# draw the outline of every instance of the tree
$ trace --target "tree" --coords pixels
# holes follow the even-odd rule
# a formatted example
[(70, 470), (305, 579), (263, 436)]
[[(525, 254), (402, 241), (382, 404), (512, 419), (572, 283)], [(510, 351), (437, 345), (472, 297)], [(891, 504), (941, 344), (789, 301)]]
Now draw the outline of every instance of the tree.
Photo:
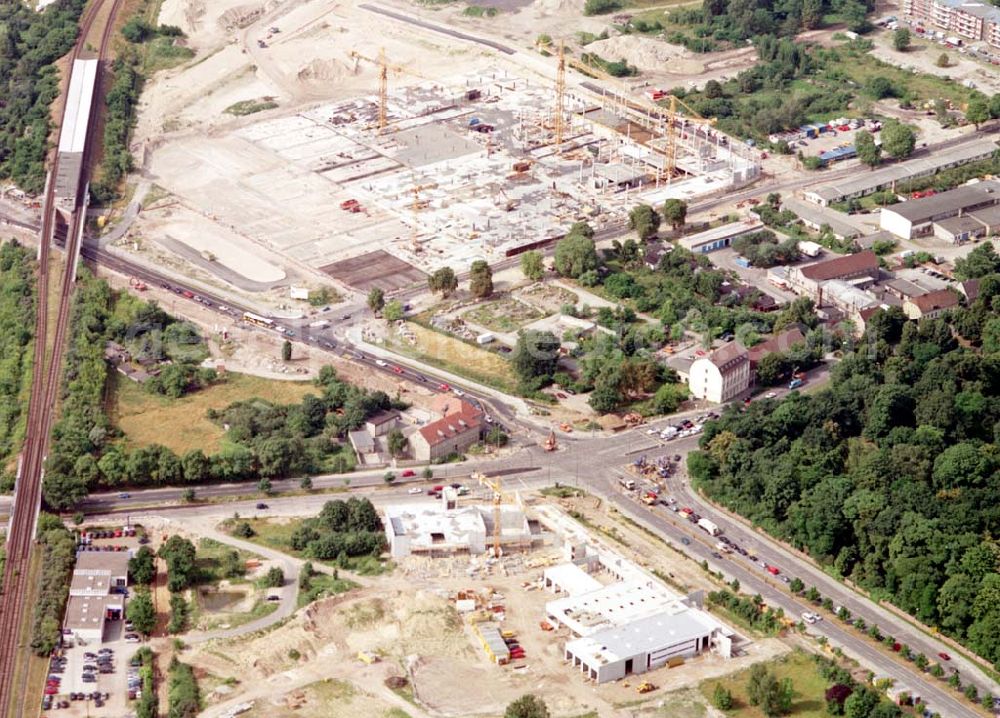
[(549, 381), (555, 372), (558, 361), (560, 343), (557, 337), (550, 331), (527, 330), (519, 333), (517, 342), (511, 358), (512, 367), (515, 373), (522, 382), (530, 383), (534, 380), (541, 379), (543, 383)]
[(858, 686), (846, 699), (844, 703), (844, 715), (848, 718), (869, 718), (880, 702), (879, 696), (874, 691), (862, 686)]
[(789, 588), (792, 592), (797, 594), (802, 592), (804, 589), (804, 583), (797, 576), (790, 581)]
[(227, 578), (241, 578), (245, 573), (246, 567), (237, 550), (231, 550), (223, 554), (220, 567), (222, 575)]
[(520, 264), (520, 268), (525, 277), (533, 281), (537, 281), (541, 280), (544, 274), (543, 254), (535, 250), (531, 250), (521, 254)]
[(824, 694), (828, 712), (834, 715), (843, 715), (844, 711), (844, 704), (853, 691), (851, 686), (841, 683), (837, 683), (829, 687)]
[(950, 66), (950, 58), (947, 53), (943, 53), (938, 56), (936, 63), (937, 67), (942, 68), (946, 68)]
[(779, 681), (775, 675), (769, 671), (764, 664), (755, 664), (751, 669), (747, 687), (748, 698), (751, 705), (758, 706), (767, 718), (771, 718), (788, 713), (791, 708), (791, 703), (794, 692), (791, 681), (787, 679)]
[(976, 247), (965, 256), (954, 261), (955, 269), (955, 276), (961, 279), (971, 279), (980, 278), (1000, 272), (1000, 258), (991, 242), (987, 242)]
[(967, 121), (972, 122), (977, 130), (981, 123), (990, 119), (989, 105), (985, 97), (978, 93), (969, 100), (965, 114)]
[(292, 345), (289, 340), (285, 340), (282, 345), (281, 356), (282, 354), (282, 360), (286, 362), (290, 361), (292, 357)]
[(687, 212), (687, 204), (682, 200), (671, 198), (665, 201), (663, 207), (663, 216), (666, 221), (669, 222), (673, 229), (676, 230), (685, 224)]
[(587, 272), (596, 270), (600, 264), (595, 245), (591, 238), (582, 234), (576, 234), (572, 232), (555, 244), (554, 265), (557, 272), (561, 275), (566, 277), (577, 278)]
[(285, 577), (282, 568), (278, 566), (272, 566), (268, 571), (265, 577), (265, 586), (271, 588), (279, 588), (284, 585)]
[(854, 141), (859, 160), (873, 169), (881, 163), (881, 147), (875, 143), (874, 137), (868, 130), (859, 130), (855, 132)]
[(497, 425), (493, 425), (489, 430), (484, 437), (484, 443), (490, 446), (499, 448), (506, 446), (509, 440), (508, 436), (501, 427)]
[(196, 553), (195, 547), (191, 541), (176, 535), (172, 535), (159, 548), (157, 555), (167, 563), (168, 583), (168, 589), (172, 592), (184, 590), (193, 584), (197, 576)]
[(492, 271), (488, 263), (483, 260), (477, 260), (472, 263), (470, 270), (470, 293), (477, 298), (485, 298), (491, 295), (494, 289), (492, 275)]
[(147, 546), (142, 546), (132, 558), (128, 561), (128, 572), (131, 582), (135, 584), (142, 584), (147, 585), (152, 583), (155, 577), (156, 572), (154, 559), (155, 555), (151, 549)]
[(550, 718), (550, 714), (544, 701), (533, 694), (525, 694), (508, 705), (504, 714), (504, 718)]
[(367, 305), (373, 312), (378, 313), (382, 311), (385, 306), (385, 297), (384, 292), (381, 288), (373, 287), (369, 292), (367, 296)]
[(634, 207), (629, 214), (629, 228), (635, 231), (641, 240), (648, 240), (656, 236), (661, 220), (660, 216), (655, 209), (645, 204), (641, 204)]
[(894, 32), (892, 40), (894, 49), (900, 52), (905, 52), (911, 47), (911, 34), (908, 28), (899, 28)]
[(233, 530), (233, 535), (242, 538), (252, 538), (256, 533), (249, 523), (245, 521), (236, 524)]
[(156, 614), (149, 588), (141, 587), (131, 596), (126, 605), (126, 616), (138, 633), (149, 636), (156, 627)]
[(311, 490), (313, 487), (313, 482), (310, 476), (307, 475), (302, 477), (300, 481), (300, 488), (307, 491)]
[(257, 486), (258, 491), (266, 495), (271, 493), (273, 489), (273, 486), (270, 480), (266, 477), (259, 479)]
[(428, 277), (428, 286), (431, 291), (439, 293), (446, 298), (452, 294), (458, 287), (458, 281), (454, 271), (449, 267), (445, 266), (440, 268)]
[(901, 123), (896, 120), (888, 120), (883, 126), (881, 132), (882, 148), (887, 154), (896, 159), (903, 159), (910, 156), (915, 148), (916, 136), (914, 129), (910, 126)]
[(404, 456), (408, 446), (408, 441), (401, 431), (393, 428), (387, 436), (387, 443), (389, 452), (392, 457), (397, 458)]
[(404, 314), (403, 306), (399, 300), (391, 300), (384, 306), (383, 317), (388, 322), (394, 322), (403, 318)]
[(733, 697), (731, 691), (725, 687), (720, 683), (715, 686), (712, 699), (713, 705), (718, 709), (724, 711), (730, 710), (733, 706)]

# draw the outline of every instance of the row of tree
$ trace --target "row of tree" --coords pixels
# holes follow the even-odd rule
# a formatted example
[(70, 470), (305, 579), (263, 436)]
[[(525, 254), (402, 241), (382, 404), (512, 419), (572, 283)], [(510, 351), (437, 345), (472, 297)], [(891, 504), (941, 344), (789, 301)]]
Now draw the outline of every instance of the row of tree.
[(31, 647), (39, 656), (44, 656), (60, 645), (63, 612), (69, 593), (69, 586), (76, 559), (76, 539), (57, 516), (42, 512), (39, 516), (37, 526), (37, 535), (42, 548), (41, 577), (37, 602), (32, 608), (33, 617)]
[(26, 192), (41, 193), (45, 180), (45, 157), (49, 148), (50, 120), (50, 105), (59, 94), (59, 72), (54, 63), (70, 50), (78, 36), (78, 22), (87, 0), (57, 0), (39, 13), (25, 2), (0, 2), (0, 70), (0, 95), (4, 99), (0, 106), (0, 177), (10, 177)]
[(3, 471), (18, 451), (23, 434), (25, 420), (24, 385), (28, 379), (31, 362), (30, 353), (33, 343), (35, 321), (35, 287), (33, 254), (14, 240), (0, 246), (0, 476), (3, 484), (9, 488), (13, 483), (13, 475)]
[(995, 459), (1000, 431), (1000, 322), (995, 297), (1000, 296), (1000, 273), (1000, 260), (991, 249), (979, 248), (959, 265), (963, 275), (980, 277), (980, 295), (975, 301), (942, 317), (910, 323), (898, 308), (878, 312), (868, 323), (864, 341), (832, 370), (830, 388), (810, 395), (791, 395), (777, 405), (751, 405), (746, 411), (730, 410), (706, 428), (700, 451), (689, 455), (689, 470), (694, 481), (717, 500), (805, 550), (838, 573), (888, 597), (902, 609), (962, 641), (980, 655), (1000, 664), (1000, 549), (994, 538), (1000, 526), (1000, 462)]

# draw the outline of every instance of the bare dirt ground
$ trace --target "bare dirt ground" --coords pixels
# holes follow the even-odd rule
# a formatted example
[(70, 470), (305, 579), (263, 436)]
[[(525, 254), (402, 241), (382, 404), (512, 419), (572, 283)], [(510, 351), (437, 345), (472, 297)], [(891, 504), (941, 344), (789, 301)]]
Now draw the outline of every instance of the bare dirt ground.
[[(414, 716), (451, 716), (498, 715), (510, 700), (530, 690), (544, 696), (554, 716), (569, 716), (594, 711), (601, 716), (645, 716), (679, 692), (709, 678), (739, 670), (750, 663), (786, 653), (788, 646), (780, 639), (752, 639), (744, 644), (746, 655), (727, 661), (711, 655), (702, 656), (676, 669), (660, 669), (644, 677), (660, 687), (640, 700), (635, 691), (636, 681), (594, 686), (562, 661), (562, 644), (569, 636), (564, 632), (544, 633), (538, 625), (551, 594), (534, 587), (543, 567), (561, 561), (561, 548), (548, 547), (525, 554), (512, 554), (496, 565), (468, 557), (404, 559), (392, 575), (368, 579), (367, 585), (344, 596), (321, 601), (297, 612), (290, 621), (262, 634), (188, 648), (181, 657), (195, 666), (207, 686), (222, 686), (209, 692), (204, 716), (212, 717), (239, 703), (254, 701), (252, 716), (381, 716), (394, 707)], [(677, 590), (717, 587), (697, 565), (613, 514), (608, 515), (592, 496), (559, 502), (580, 512), (602, 533), (601, 541), (671, 578)], [(450, 598), (461, 590), (492, 596), (506, 607), (502, 629), (513, 631), (526, 652), (526, 659), (507, 666), (496, 666), (487, 659), (465, 618), (456, 612)], [(385, 687), (385, 679), (393, 676), (406, 677), (407, 687), (396, 692)], [(367, 666), (356, 658), (359, 650), (377, 654), (381, 661)]]

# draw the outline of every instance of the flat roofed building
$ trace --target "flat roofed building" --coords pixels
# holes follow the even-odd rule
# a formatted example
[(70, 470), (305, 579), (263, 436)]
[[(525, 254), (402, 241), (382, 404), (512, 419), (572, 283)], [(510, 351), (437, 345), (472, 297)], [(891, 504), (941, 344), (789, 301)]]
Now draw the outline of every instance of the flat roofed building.
[(654, 614), (621, 626), (617, 626), (568, 642), (564, 649), (564, 658), (598, 684), (620, 679), (632, 674), (640, 674), (664, 666), (673, 658), (688, 658), (709, 650), (717, 633), (732, 633), (706, 613), (684, 606), (678, 606), (672, 611)]
[(604, 586), (587, 572), (575, 564), (571, 563), (566, 563), (547, 568), (543, 573), (543, 587), (556, 593), (567, 593), (570, 597), (600, 589)]
[(802, 195), (808, 200), (824, 206), (863, 197), (878, 191), (893, 189), (898, 184), (933, 175), (943, 170), (987, 159), (998, 149), (995, 143), (978, 140), (957, 147), (936, 152), (927, 157), (909, 160), (873, 172), (859, 172), (830, 184), (823, 185), (806, 190)]
[(947, 219), (934, 223), (933, 227), (934, 237), (955, 244), (961, 244), (985, 236), (987, 232), (987, 225), (975, 218), (974, 214), (968, 214)]
[(1000, 204), (969, 212), (967, 216), (974, 218), (985, 226), (986, 230), (986, 235), (995, 235), (1000, 233)]
[(1000, 184), (993, 181), (985, 181), (959, 187), (930, 197), (912, 200), (883, 208), (880, 214), (880, 227), (898, 237), (906, 239), (931, 233), (935, 222), (954, 217), (998, 204), (1000, 200)]
[(105, 625), (108, 620), (120, 620), (124, 615), (125, 598), (123, 594), (100, 596), (70, 596), (67, 602), (63, 625), (65, 630), (70, 632), (77, 641), (86, 644), (100, 643), (103, 639)]
[(738, 396), (749, 388), (751, 376), (749, 355), (747, 350), (740, 342), (732, 341), (717, 349), (707, 356), (695, 359), (691, 365), (688, 378), (689, 388), (693, 396), (716, 403), (724, 403)]
[(744, 235), (759, 231), (764, 227), (762, 223), (751, 218), (744, 221), (730, 223), (698, 233), (680, 238), (678, 244), (694, 253), (709, 253), (730, 246), (732, 240)]
[[(416, 505), (387, 506), (384, 511), (384, 524), (390, 555), (394, 558), (402, 558), (413, 554), (444, 555), (459, 553), (483, 554), (493, 537), (493, 524), (492, 507), (469, 506), (448, 509), (444, 503), (428, 502)], [(533, 536), (523, 509), (518, 505), (502, 505), (501, 510), (501, 546), (517, 547), (530, 544)]]
[(680, 597), (661, 583), (652, 579), (632, 579), (611, 584), (592, 591), (553, 600), (546, 603), (546, 613), (550, 620), (567, 627), (577, 636), (590, 635), (611, 626), (620, 626), (650, 614), (664, 611), (678, 602)]

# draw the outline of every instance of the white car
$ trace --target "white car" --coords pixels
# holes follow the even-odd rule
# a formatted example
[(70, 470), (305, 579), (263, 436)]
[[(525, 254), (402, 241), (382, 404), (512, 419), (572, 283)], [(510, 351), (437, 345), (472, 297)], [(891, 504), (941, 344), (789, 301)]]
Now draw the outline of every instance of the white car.
[(659, 433), (659, 430), (654, 428), (649, 428), (651, 429), (647, 429), (646, 433), (649, 435), (655, 435)]
[(773, 391), (769, 391), (765, 396), (766, 398), (771, 399), (776, 398), (777, 394)]
[(383, 360), (379, 359), (375, 359), (375, 364), (380, 367), (386, 367), (387, 363)]
[(453, 389), (453, 391), (456, 396), (461, 397), (465, 395), (465, 392), (457, 388)]
[(423, 490), (419, 487), (411, 487), (413, 488), (408, 489), (408, 494), (414, 495), (423, 493)]
[(807, 623), (814, 624), (821, 620), (821, 617), (814, 613), (810, 612), (805, 612), (801, 614), (802, 619)]

